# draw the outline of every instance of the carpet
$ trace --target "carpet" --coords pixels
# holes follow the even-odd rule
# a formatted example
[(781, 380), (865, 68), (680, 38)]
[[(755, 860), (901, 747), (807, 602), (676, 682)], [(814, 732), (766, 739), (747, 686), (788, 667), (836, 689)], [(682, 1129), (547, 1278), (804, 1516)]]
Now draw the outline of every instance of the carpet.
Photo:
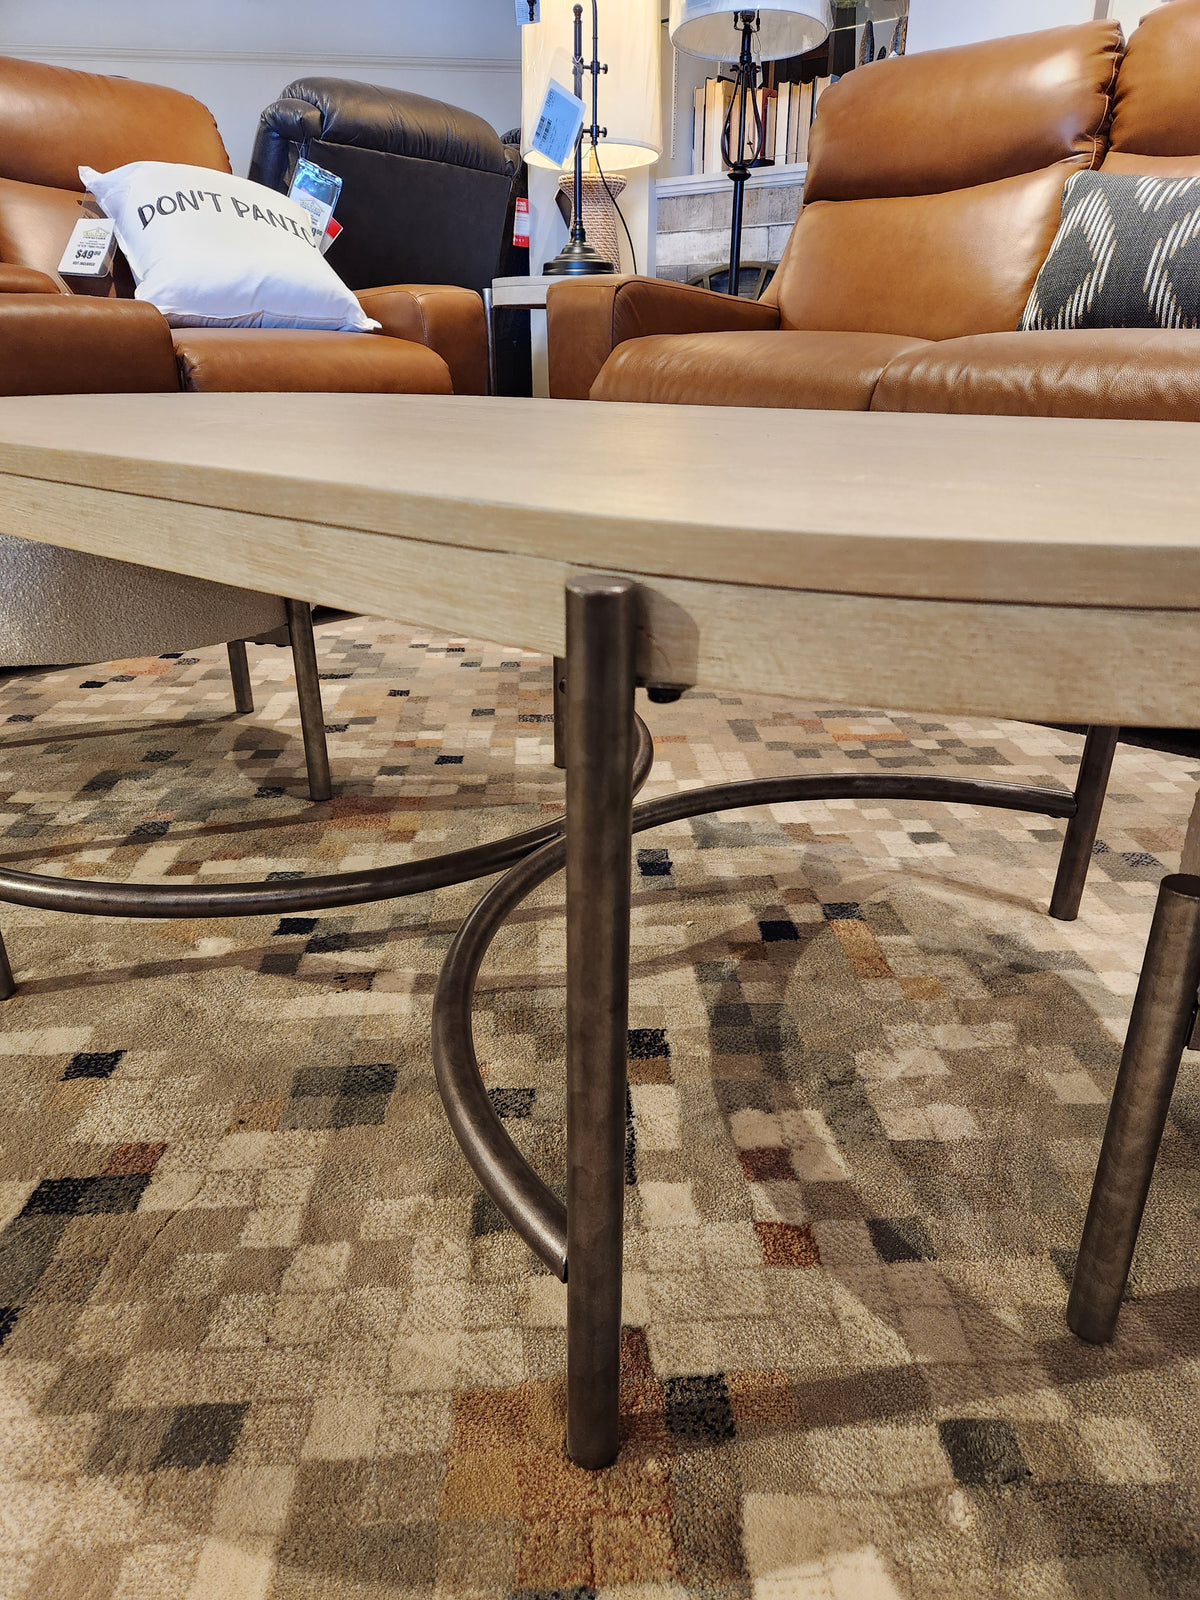
[[(1116, 1343), (1089, 1349), (1063, 1323), (1068, 1282), (1158, 879), (1175, 866), (1199, 773), (1194, 762), (1121, 748), (1079, 922), (1045, 916), (1061, 835), (1057, 824), (960, 805), (781, 805), (681, 823), (635, 841), (622, 1455), (608, 1474), (581, 1473), (563, 1456), (564, 1294), (479, 1193), (439, 1110), (426, 1042), (433, 985), (447, 945), (480, 885), (322, 916), (141, 924), (0, 908), (21, 993), (0, 1008), (4, 1118), (0, 1149), (0, 1595), (6, 1600), (668, 1600), (1016, 1600), (1200, 1596), (1200, 1212), (1200, 1057), (1185, 1062)], [(309, 805), (287, 654), (251, 650), (258, 711), (234, 717), (223, 652), (14, 675), (0, 684), (0, 861), (74, 876), (188, 882), (332, 872), (432, 854), (532, 825), (559, 809), (562, 777), (550, 766), (549, 661), (524, 652), (357, 619), (319, 631), (336, 798)], [(1044, 728), (697, 692), (647, 711), (658, 759), (647, 793), (762, 774), (904, 770), (1072, 784), (1082, 741)], [(476, 1040), (495, 1108), (549, 1182), (563, 1173), (561, 880), (551, 880), (500, 934), (479, 985)]]

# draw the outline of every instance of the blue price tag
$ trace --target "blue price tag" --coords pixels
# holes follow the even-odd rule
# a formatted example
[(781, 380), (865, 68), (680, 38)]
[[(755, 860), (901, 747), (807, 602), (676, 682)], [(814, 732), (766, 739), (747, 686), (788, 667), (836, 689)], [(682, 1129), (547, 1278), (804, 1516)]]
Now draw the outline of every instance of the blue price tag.
[(584, 102), (556, 80), (551, 79), (530, 143), (532, 149), (543, 155), (556, 166), (563, 166), (572, 154), (582, 129), (586, 110)]

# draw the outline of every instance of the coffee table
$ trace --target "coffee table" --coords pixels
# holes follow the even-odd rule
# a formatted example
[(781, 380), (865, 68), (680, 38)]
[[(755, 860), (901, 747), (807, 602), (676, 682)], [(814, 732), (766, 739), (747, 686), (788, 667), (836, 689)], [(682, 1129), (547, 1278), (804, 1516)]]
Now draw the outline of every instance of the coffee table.
[[(566, 818), (521, 836), (427, 862), (285, 884), (184, 886), (83, 883), (0, 870), (0, 899), (66, 911), (169, 917), (309, 909), (373, 901), (507, 869), (464, 923), (443, 967), (435, 1008), (433, 1055), (444, 1104), (468, 1160), (513, 1226), (568, 1285), (568, 1451), (581, 1466), (604, 1467), (617, 1451), (631, 834), (670, 820), (737, 806), (829, 796), (961, 801), (1071, 817), (1075, 799), (1064, 791), (882, 774), (763, 780), (677, 794), (634, 808), (632, 794), (649, 767), (648, 738), (634, 718), (635, 685), (703, 685), (844, 702), (1101, 725), (1195, 726), (1200, 720), (1200, 436), (1190, 424), (808, 413), (391, 396), (154, 395), (0, 400), (0, 507), (4, 529), (32, 539), (566, 656)], [(1175, 876), (1161, 891), (1069, 1304), (1071, 1326), (1088, 1339), (1111, 1336), (1180, 1056), (1194, 1026), (1200, 973), (1200, 879)], [(489, 942), (511, 908), (564, 864), (567, 876), (568, 1194), (565, 1208), (514, 1149), (483, 1090), (471, 1042), (471, 987)], [(754, 493), (730, 462), (755, 461)]]

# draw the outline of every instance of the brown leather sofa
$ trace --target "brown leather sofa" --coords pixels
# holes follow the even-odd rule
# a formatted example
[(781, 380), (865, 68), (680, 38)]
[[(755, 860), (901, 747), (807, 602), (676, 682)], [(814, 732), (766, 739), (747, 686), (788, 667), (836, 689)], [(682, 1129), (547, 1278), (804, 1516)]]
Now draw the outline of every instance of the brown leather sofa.
[(169, 88), (0, 57), (0, 393), (68, 392), (92, 338), (104, 340), (105, 319), (120, 315), (128, 359), (109, 371), (121, 389), (325, 391), (400, 393), (486, 393), (487, 383), (486, 329), (481, 297), (465, 289), (436, 285), (396, 285), (360, 291), (358, 297), (367, 313), (382, 324), (382, 334), (254, 329), (171, 329), (153, 307), (130, 301), (134, 287), (126, 272), (96, 284), (59, 278), (56, 269), (84, 199), (77, 169), (82, 162), (103, 171), (143, 158), (186, 163), (229, 172), (229, 160), (211, 114), (198, 102)]
[(1174, 0), (1151, 13), (1125, 47), (1117, 23), (1102, 21), (873, 64), (842, 79), (823, 98), (814, 129), (804, 205), (776, 277), (762, 302), (747, 302), (645, 277), (565, 282), (551, 288), (548, 307), (551, 393), (561, 398), (863, 410), (1200, 419), (1200, 333), (1186, 330), (1014, 331), (1059, 223), (1063, 185), (1083, 168), (1167, 175), (1200, 173), (1200, 0)]

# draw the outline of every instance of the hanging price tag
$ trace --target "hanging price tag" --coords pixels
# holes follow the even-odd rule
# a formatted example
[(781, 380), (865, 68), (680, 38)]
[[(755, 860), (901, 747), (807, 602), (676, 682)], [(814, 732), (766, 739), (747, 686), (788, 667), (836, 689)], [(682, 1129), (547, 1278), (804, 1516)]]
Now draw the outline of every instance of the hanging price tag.
[(530, 242), (529, 203), (528, 199), (523, 197), (516, 200), (514, 211), (513, 245), (516, 248), (523, 248), (528, 249)]
[(531, 140), (531, 148), (545, 156), (555, 166), (562, 167), (571, 155), (582, 129), (586, 110), (584, 102), (556, 80), (551, 78)]
[(96, 277), (107, 275), (110, 270), (115, 248), (114, 224), (109, 218), (83, 218), (76, 223), (57, 270), (63, 275)]

